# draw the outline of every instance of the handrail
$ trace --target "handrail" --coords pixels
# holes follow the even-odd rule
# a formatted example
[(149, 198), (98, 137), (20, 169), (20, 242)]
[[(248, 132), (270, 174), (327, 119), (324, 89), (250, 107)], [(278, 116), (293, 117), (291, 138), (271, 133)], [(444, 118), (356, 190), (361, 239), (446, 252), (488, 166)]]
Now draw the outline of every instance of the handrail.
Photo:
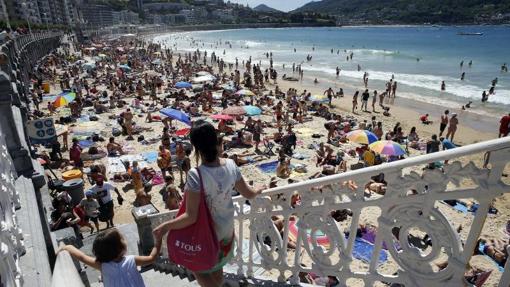
[[(52, 278), (51, 287), (83, 287), (85, 286), (77, 270), (72, 257), (71, 256), (68, 251), (62, 250), (57, 255), (54, 269)], [(61, 242), (61, 247), (63, 244)]]
[[(367, 287), (378, 281), (402, 284), (406, 286), (436, 286), (440, 284), (462, 284), (465, 270), (476, 246), (493, 199), (505, 193), (510, 193), (510, 186), (502, 180), (503, 171), (510, 160), (510, 137), (506, 137), (456, 148), (451, 150), (409, 158), (389, 163), (270, 189), (251, 202), (250, 208), (244, 205), (245, 198), (235, 197), (237, 248), (232, 262), (238, 275), (252, 276), (255, 270), (260, 268), (279, 271), (278, 281), (283, 281), (292, 273), (291, 283), (298, 284), (299, 272), (305, 272), (336, 276), (344, 286), (349, 278), (362, 279)], [(345, 237), (344, 233), (356, 234), (362, 215), (362, 209), (376, 207), (379, 211), (372, 215), (377, 225), (370, 261), (364, 270), (353, 270), (350, 264), (354, 259), (355, 236)], [(467, 234), (462, 240), (446, 214), (442, 200), (472, 198), (478, 203), (478, 209), (473, 215)], [(408, 235), (411, 228), (417, 228), (429, 235), (432, 241), (430, 254), (424, 256), (409, 242)], [(287, 252), (290, 230), (289, 224), (283, 224), (283, 230), (277, 230), (271, 219), (272, 216), (278, 216), (289, 222), (291, 216), (297, 219), (299, 230), (294, 234), (297, 250), (305, 250), (291, 255)], [(365, 193), (365, 183), (380, 173), (384, 174), (387, 185), (385, 194), (366, 198)], [(396, 274), (381, 274), (378, 269), (379, 253), (384, 250), (396, 270)], [(336, 223), (330, 215), (331, 210), (352, 209), (349, 227)], [(325, 249), (304, 230), (318, 230), (323, 232), (329, 241), (329, 247)], [(173, 217), (175, 211), (149, 215), (152, 227)], [(440, 271), (433, 271), (430, 266), (442, 255), (448, 257), (448, 266)], [(450, 160), (442, 169), (424, 169), (429, 163)], [(505, 271), (499, 286), (510, 286), (510, 270)], [(490, 152), (487, 169), (478, 161), (481, 154)], [(291, 206), (290, 197), (296, 193), (301, 197), (301, 205)], [(300, 264), (305, 257), (312, 262), (306, 268)], [(393, 231), (397, 226), (400, 231), (396, 238)], [(476, 165), (473, 161), (472, 155), (478, 155)], [(393, 246), (394, 241), (399, 242), (399, 247)], [(466, 179), (470, 184), (460, 185)]]

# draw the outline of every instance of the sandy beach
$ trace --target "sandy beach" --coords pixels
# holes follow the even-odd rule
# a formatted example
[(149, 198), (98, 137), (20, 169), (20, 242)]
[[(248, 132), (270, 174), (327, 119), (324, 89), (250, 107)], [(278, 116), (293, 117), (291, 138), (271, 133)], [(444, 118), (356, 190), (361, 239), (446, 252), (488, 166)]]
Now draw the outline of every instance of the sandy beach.
[[(380, 107), (376, 106), (377, 113), (358, 112), (351, 113), (352, 95), (355, 90), (365, 91), (361, 81), (359, 87), (342, 81), (341, 75), (338, 79), (320, 79), (318, 84), (313, 83), (313, 77), (305, 76), (303, 81), (295, 82), (283, 81), (280, 76), (285, 73), (292, 77), (292, 69), (278, 70), (279, 77), (277, 84), (282, 92), (292, 88), (297, 89), (300, 94), (304, 89), (314, 94), (322, 94), (331, 86), (336, 92), (340, 87), (344, 89), (345, 97), (333, 99), (331, 111), (346, 117), (352, 117), (359, 123), (366, 119), (369, 123), (372, 116), (376, 116), (376, 121), (382, 121), (384, 132), (392, 130), (397, 122), (401, 123), (404, 132), (408, 133), (411, 127), (416, 127), (419, 138), (427, 140), (439, 131), (439, 118), (445, 108), (440, 106), (411, 100), (398, 97), (386, 103), (390, 108), (391, 116), (384, 116)], [(324, 126), (328, 121), (323, 118), (314, 116), (312, 120), (296, 124), (294, 127), (298, 142), (295, 151), (301, 155), (301, 159), (292, 158), (291, 164), (305, 166), (306, 172), (302, 173), (293, 171), (289, 178), (295, 181), (305, 180), (322, 169), (316, 166), (316, 152), (308, 146), (326, 141), (327, 132)], [(459, 127), (454, 140), (457, 145), (465, 145), (491, 139), (497, 137), (499, 116), (487, 117), (460, 110), (451, 110), (459, 114)], [(145, 122), (146, 111), (135, 109), (134, 113), (136, 125), (143, 129), (141, 133), (148, 142), (138, 141), (127, 141), (124, 136), (117, 137), (116, 141), (133, 157), (141, 156), (144, 166), (159, 171), (155, 161), (144, 160), (143, 154), (157, 152), (163, 126), (161, 122)], [(483, 237), (496, 238), (509, 238), (503, 231), (510, 215), (510, 197), (506, 196), (496, 200), (494, 206), (499, 212), (495, 215), (489, 215), (482, 233)], [(129, 181), (113, 183), (121, 192), (125, 200), (124, 205), (115, 204), (115, 224), (133, 223), (132, 209), (135, 195)], [(254, 185), (267, 184), (275, 176), (274, 172), (264, 172), (256, 165), (273, 162), (277, 159), (276, 155), (254, 163), (240, 166), (242, 173), (247, 181), (253, 181)], [(459, 237), (466, 238), (473, 217), (470, 213), (463, 214), (446, 205), (439, 205), (439, 209), (450, 219), (454, 227), (463, 226)], [(118, 127), (111, 119), (125, 110), (124, 109), (114, 108), (97, 115), (102, 128), (99, 132), (107, 141), (95, 144), (104, 150), (113, 127)], [(474, 256), (471, 264), (485, 270), (494, 270), (485, 286), (495, 286), (502, 274), (484, 256)], [(158, 192), (161, 188), (162, 184), (155, 184), (150, 192), (152, 204), (161, 211), (166, 210), (162, 198)], [(378, 211), (370, 209), (363, 212), (361, 223), (377, 225)], [(110, 170), (112, 162), (108, 156), (97, 160), (86, 162), (86, 166), (100, 163), (106, 167), (108, 179), (112, 180), (113, 174)], [(265, 122), (274, 123), (274, 112), (266, 107), (258, 118)], [(254, 147), (248, 148), (233, 148), (228, 151), (229, 154), (255, 153)], [(396, 267), (395, 262), (390, 259), (383, 267), (383, 272), (394, 272)], [(339, 149), (346, 152), (357, 148), (360, 144), (352, 143), (344, 143)], [(430, 114), (429, 119), (434, 122), (429, 125), (422, 124), (419, 118), (424, 113)], [(264, 128), (263, 137), (270, 136), (278, 130), (274, 127)], [(356, 157), (346, 156), (347, 166), (359, 162)], [(483, 158), (477, 157), (462, 159), (464, 163), (471, 159), (481, 166)], [(51, 83), (52, 93), (59, 94), (61, 90), (57, 83)], [(102, 91), (106, 90), (109, 96), (113, 93), (103, 84), (97, 84), (97, 90)], [(276, 85), (271, 82), (266, 83), (266, 93), (275, 89)], [(175, 186), (181, 185), (178, 172), (174, 167)], [(213, 106), (214, 113), (204, 113), (202, 117), (207, 117), (211, 114), (221, 112), (221, 107)], [(384, 87), (368, 84), (369, 91), (385, 89)], [(426, 151), (410, 149), (410, 156), (422, 154)], [(173, 122), (177, 129), (186, 128), (183, 123)], [(277, 179), (279, 185), (287, 184), (289, 179)], [(245, 126), (243, 122), (236, 122), (233, 128)], [(323, 135), (320, 139), (312, 137), (313, 133)], [(92, 61), (92, 57), (88, 55), (83, 58), (87, 61)], [(179, 51), (174, 51), (174, 65)], [(133, 97), (123, 98), (128, 103), (132, 101)], [(165, 92), (158, 92), (157, 96), (161, 98)], [(363, 269), (364, 264), (360, 264), (357, 268)], [(85, 190), (91, 185), (86, 182)], [(162, 88), (167, 88), (166, 80)], [(196, 165), (192, 156), (192, 166)], [(214, 74), (218, 73), (216, 64)], [(43, 102), (42, 106), (46, 106), (47, 102)], [(227, 68), (225, 72), (232, 72)], [(144, 100), (149, 101), (147, 95)]]

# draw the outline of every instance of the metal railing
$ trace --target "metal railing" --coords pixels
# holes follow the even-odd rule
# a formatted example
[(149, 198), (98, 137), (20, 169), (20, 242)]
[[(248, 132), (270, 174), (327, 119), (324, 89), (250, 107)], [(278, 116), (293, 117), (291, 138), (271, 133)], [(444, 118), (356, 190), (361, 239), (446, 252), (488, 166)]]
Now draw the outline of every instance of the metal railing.
[[(373, 286), (374, 282), (394, 283), (410, 286), (463, 286), (466, 282), (464, 276), (480, 236), (494, 198), (510, 192), (510, 187), (503, 177), (503, 171), (510, 160), (510, 138), (503, 138), (443, 151), (297, 183), (269, 190), (260, 197), (251, 201), (251, 207), (246, 206), (244, 198), (235, 198), (236, 246), (235, 255), (231, 263), (237, 275), (250, 277), (259, 274), (259, 269), (270, 270), (277, 274), (273, 279), (283, 283), (288, 277), (291, 284), (298, 284), (300, 271), (338, 277), (341, 286), (350, 286), (351, 280), (360, 281), (366, 286)], [(470, 224), (459, 235), (456, 224), (450, 220), (449, 211), (454, 211), (443, 200), (469, 199), (479, 204)], [(364, 185), (383, 172), (387, 186), (384, 194), (368, 197)], [(360, 223), (365, 221), (368, 214), (375, 218), (372, 241), (368, 241), (346, 234), (357, 234)], [(353, 212), (351, 219), (344, 222), (336, 222), (331, 215), (331, 211), (349, 209)], [(175, 216), (174, 211), (149, 216), (153, 227)], [(498, 287), (510, 287), (510, 260), (507, 261)], [(366, 263), (361, 260), (357, 250), (360, 244), (368, 246), (372, 251), (364, 255)], [(279, 217), (285, 221), (282, 231), (277, 229), (271, 217)], [(441, 168), (429, 169), (429, 163), (442, 163), (446, 160), (450, 161)], [(290, 198), (294, 195), (300, 195), (300, 204), (292, 206)], [(293, 235), (296, 250), (288, 250), (289, 236)], [(430, 242), (422, 246), (413, 240), (419, 239)], [(484, 165), (482, 157), (489, 154), (488, 165)], [(446, 263), (441, 270), (437, 263)], [(163, 258), (167, 265), (173, 265), (167, 259)]]

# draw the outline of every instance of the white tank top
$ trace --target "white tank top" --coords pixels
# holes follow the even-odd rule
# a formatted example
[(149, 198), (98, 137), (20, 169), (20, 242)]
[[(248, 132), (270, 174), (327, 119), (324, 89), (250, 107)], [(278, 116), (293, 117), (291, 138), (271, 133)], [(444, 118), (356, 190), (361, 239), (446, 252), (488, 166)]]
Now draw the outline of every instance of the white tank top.
[(145, 287), (143, 280), (137, 268), (134, 256), (125, 256), (120, 262), (116, 262), (112, 261), (107, 263), (102, 263), (101, 266), (102, 276), (104, 287)]

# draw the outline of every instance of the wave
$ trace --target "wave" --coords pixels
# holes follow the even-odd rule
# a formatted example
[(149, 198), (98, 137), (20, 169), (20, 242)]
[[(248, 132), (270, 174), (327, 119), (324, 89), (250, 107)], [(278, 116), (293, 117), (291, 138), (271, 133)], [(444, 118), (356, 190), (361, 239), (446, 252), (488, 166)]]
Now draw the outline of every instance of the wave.
[[(444, 80), (446, 84), (446, 94), (452, 95), (461, 98), (465, 98), (471, 100), (475, 100), (479, 101), (484, 90), (488, 91), (488, 87), (484, 88), (469, 84), (452, 77), (442, 77), (433, 75), (421, 74), (414, 74), (394, 73), (379, 71), (368, 70), (367, 72), (370, 80), (375, 80), (385, 82), (389, 81), (394, 74), (395, 80), (400, 85), (423, 89), (434, 92), (437, 92), (437, 97), (441, 97), (441, 82)], [(496, 88), (496, 93), (490, 96), (489, 99), (491, 103), (510, 105), (510, 90), (504, 89)], [(347, 77), (359, 80), (361, 84), (361, 80), (365, 71), (342, 70), (340, 75), (343, 77)], [(321, 72), (333, 75), (337, 74), (334, 68), (321, 67), (305, 66), (302, 68), (306, 71)]]

